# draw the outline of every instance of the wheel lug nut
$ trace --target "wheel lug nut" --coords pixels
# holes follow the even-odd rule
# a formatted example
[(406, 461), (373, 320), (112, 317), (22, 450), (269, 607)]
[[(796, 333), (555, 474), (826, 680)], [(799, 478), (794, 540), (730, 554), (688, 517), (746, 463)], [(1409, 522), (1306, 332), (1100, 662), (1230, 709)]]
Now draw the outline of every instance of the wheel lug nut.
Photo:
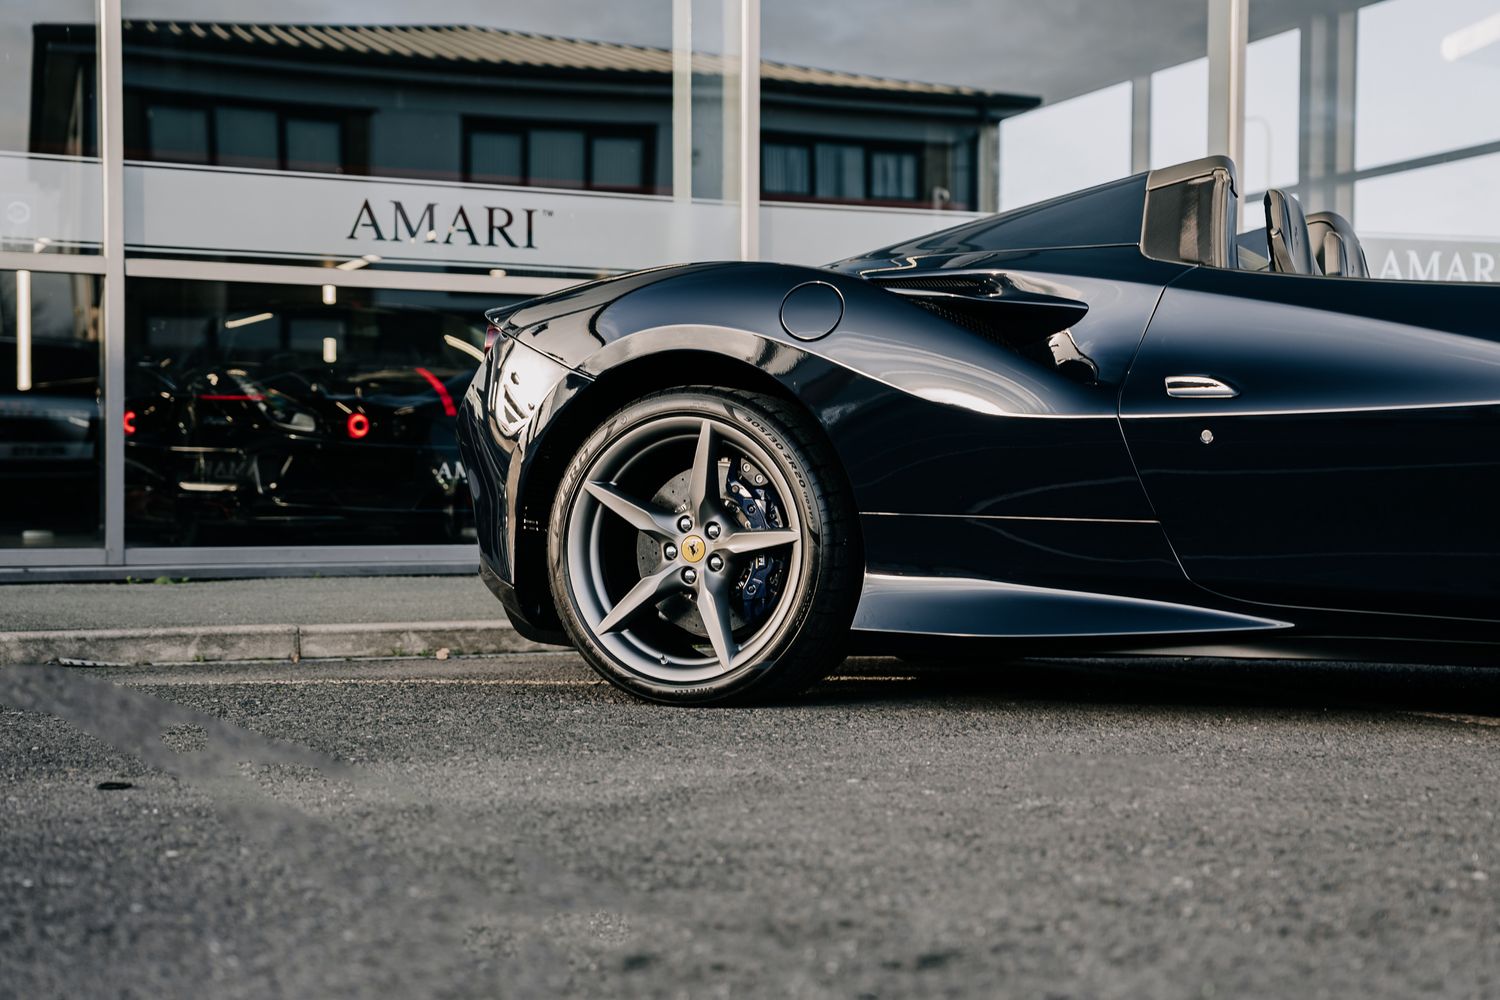
[(705, 526), (705, 534), (710, 539), (716, 539), (720, 536), (721, 530), (718, 524), (711, 522)]
[(712, 571), (717, 572), (722, 570), (724, 565), (724, 561), (720, 555), (714, 554), (708, 558), (708, 568)]
[(697, 579), (697, 574), (695, 570), (691, 568), (686, 568), (681, 572), (681, 577), (684, 583), (689, 584), (694, 584)]
[(670, 561), (676, 559), (678, 555), (678, 550), (675, 544), (668, 543), (664, 546), (663, 553), (665, 559)]
[(691, 518), (685, 515), (680, 517), (677, 523), (677, 526), (680, 531), (685, 532), (691, 530), (693, 523)]

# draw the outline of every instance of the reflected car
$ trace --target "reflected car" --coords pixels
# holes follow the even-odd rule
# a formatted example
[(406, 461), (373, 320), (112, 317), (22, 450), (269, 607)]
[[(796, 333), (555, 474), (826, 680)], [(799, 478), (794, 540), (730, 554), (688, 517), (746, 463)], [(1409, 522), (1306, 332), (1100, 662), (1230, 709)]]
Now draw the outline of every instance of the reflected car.
[(1356, 233), (1331, 212), (1307, 217), (1293, 195), (1275, 190), (1243, 210), (1266, 221), (1244, 234), (1233, 163), (1217, 156), (1159, 169), (813, 269), (755, 262), (691, 264), (624, 275), (488, 313), (496, 339), (460, 404), (460, 439), (475, 505), (483, 575), (519, 631), (534, 640), (574, 645), (607, 680), (644, 698), (679, 704), (781, 697), (822, 676), (845, 652), (1026, 654), (1089, 651), (1429, 657), (1500, 640), (1500, 520), (1484, 513), (1500, 481), (1500, 288), (1370, 279)]
[(0, 534), (9, 544), (46, 545), (95, 543), (100, 532), (102, 515), (100, 495), (101, 463), (99, 383), (99, 353), (97, 343), (40, 338), (27, 345), (32, 377), (21, 378), (15, 363), (19, 349), (15, 336), (0, 336), (0, 473)]
[[(420, 310), (361, 309), (357, 318), (369, 342), (360, 344), (344, 323), (329, 344), (298, 351), (277, 340), (251, 348), (229, 338), (184, 355), (146, 356), (128, 371), (126, 412), (127, 508), (133, 541), (166, 544), (236, 544), (248, 541), (319, 542), (362, 540), (472, 542), (472, 516), (455, 435), (456, 403), (482, 355), (482, 334), (441, 315)], [(328, 330), (330, 310), (271, 304), (259, 315), (283, 320), (290, 329), (302, 312)], [(236, 320), (217, 317), (211, 325), (218, 329)]]

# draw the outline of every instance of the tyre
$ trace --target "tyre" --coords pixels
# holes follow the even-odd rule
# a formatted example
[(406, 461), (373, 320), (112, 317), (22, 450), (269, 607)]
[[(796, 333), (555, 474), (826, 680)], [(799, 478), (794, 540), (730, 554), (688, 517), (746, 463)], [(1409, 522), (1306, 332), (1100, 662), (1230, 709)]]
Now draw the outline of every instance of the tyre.
[(586, 440), (563, 474), (551, 513), (548, 554), (551, 589), (564, 627), (583, 656), (606, 680), (645, 699), (678, 704), (707, 704), (786, 697), (825, 675), (843, 654), (864, 570), (848, 488), (830, 451), (799, 412), (776, 398), (746, 392), (694, 387), (649, 395), (616, 412)]

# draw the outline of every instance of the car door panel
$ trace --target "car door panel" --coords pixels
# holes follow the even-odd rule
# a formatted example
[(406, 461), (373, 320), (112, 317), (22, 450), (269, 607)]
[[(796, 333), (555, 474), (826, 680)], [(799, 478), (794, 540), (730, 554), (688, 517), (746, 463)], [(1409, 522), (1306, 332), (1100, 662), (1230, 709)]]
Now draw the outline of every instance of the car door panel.
[[(1500, 619), (1500, 524), (1490, 513), (1500, 482), (1500, 288), (1311, 277), (1202, 268), (1187, 274), (1166, 290), (1121, 394), (1122, 424), (1148, 498), (1191, 579), (1226, 596), (1269, 604)], [(1230, 392), (1167, 394), (1167, 381), (1187, 377), (1214, 380)]]

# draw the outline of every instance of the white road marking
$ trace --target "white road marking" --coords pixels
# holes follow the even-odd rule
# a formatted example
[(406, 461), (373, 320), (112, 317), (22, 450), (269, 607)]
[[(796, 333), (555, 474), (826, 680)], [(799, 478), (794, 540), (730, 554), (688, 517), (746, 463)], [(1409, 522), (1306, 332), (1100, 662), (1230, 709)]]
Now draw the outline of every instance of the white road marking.
[(1492, 727), (1500, 727), (1500, 718), (1457, 713), (1446, 713), (1426, 711), (1409, 711), (1404, 714), (1465, 724)]
[[(344, 686), (464, 686), (543, 687), (583, 687), (606, 686), (607, 682), (600, 679), (497, 678), (432, 678), (410, 677), (356, 678), (247, 678), (227, 676), (211, 677), (197, 676), (167, 677), (155, 675), (120, 680), (126, 686), (228, 686), (232, 685), (301, 687)], [(917, 680), (916, 676), (850, 675), (837, 675), (825, 679), (831, 682), (908, 682)]]

